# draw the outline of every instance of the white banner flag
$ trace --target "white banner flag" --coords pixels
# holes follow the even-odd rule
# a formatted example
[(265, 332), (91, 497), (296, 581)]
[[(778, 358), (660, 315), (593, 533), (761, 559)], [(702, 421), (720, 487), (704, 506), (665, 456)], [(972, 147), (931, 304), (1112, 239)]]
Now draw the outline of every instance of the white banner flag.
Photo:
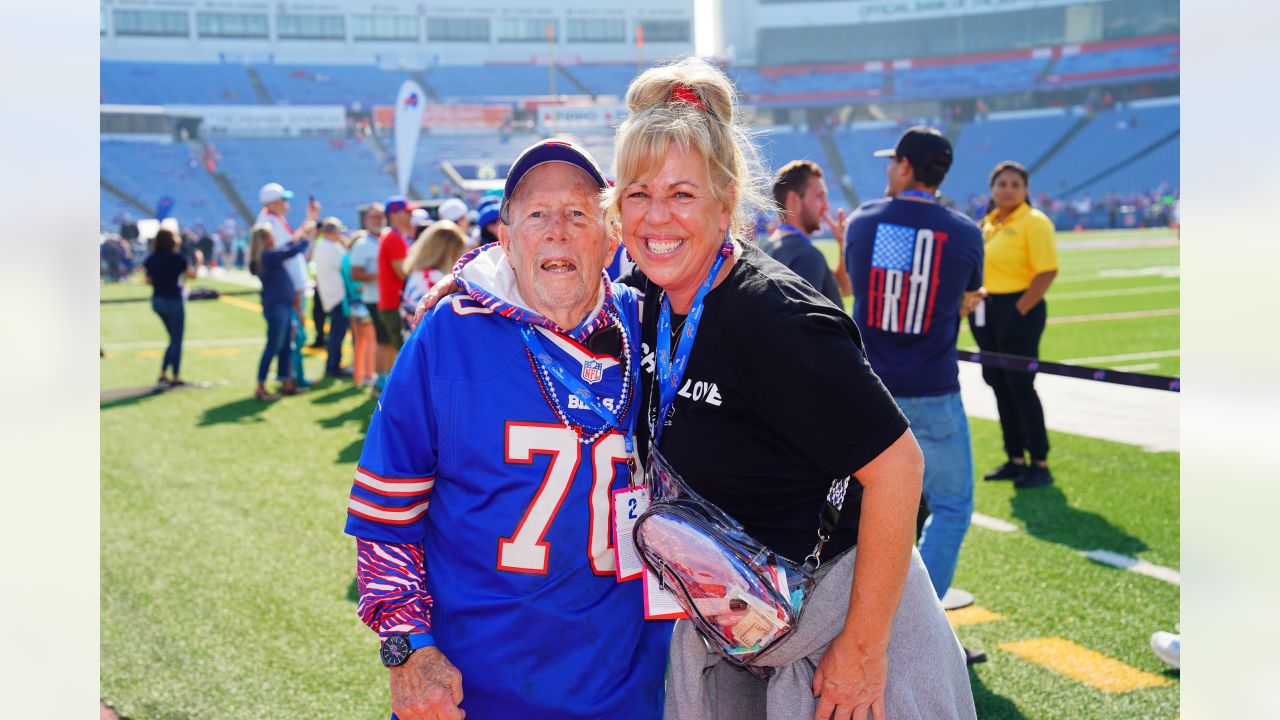
[(411, 80), (405, 82), (400, 88), (395, 108), (394, 136), (398, 186), (401, 196), (407, 194), (421, 128), (426, 99), (423, 91), (417, 83)]

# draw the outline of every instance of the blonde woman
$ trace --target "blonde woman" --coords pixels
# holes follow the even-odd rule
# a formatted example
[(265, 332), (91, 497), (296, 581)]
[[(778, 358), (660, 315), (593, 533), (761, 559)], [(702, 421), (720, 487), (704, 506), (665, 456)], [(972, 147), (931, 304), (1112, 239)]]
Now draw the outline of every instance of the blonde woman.
[(271, 360), (277, 358), (277, 375), (282, 384), (282, 393), (288, 395), (303, 392), (293, 375), (290, 334), (294, 297), (294, 286), (284, 265), (285, 261), (306, 251), (310, 244), (305, 238), (298, 238), (278, 248), (272, 225), (262, 222), (252, 228), (250, 248), (250, 269), (262, 282), (261, 303), (267, 326), (267, 338), (258, 369), (255, 398), (261, 401), (275, 400), (280, 396), (266, 390), (265, 383)]
[(751, 242), (754, 214), (767, 203), (758, 155), (740, 121), (735, 90), (723, 72), (697, 58), (646, 71), (634, 80), (625, 96), (630, 115), (619, 128), (615, 145), (616, 184), (604, 193), (603, 206), (645, 279), (641, 345), (656, 361), (643, 364), (641, 410), (636, 432), (643, 449), (653, 442), (696, 491), (737, 519), (755, 538), (799, 564), (815, 551), (820, 513), (834, 478), (853, 476), (836, 528), (822, 549), (818, 583), (795, 634), (759, 661), (774, 670), (767, 684), (709, 651), (689, 620), (679, 621), (673, 634), (665, 717), (683, 720), (850, 717), (943, 719), (976, 717), (964, 657), (913, 544), (923, 465), (921, 452), (898, 407), (870, 367), (853, 320)]
[(420, 299), (451, 270), (466, 248), (467, 237), (459, 225), (449, 220), (440, 220), (424, 229), (410, 248), (404, 261), (405, 279), (401, 305), (402, 331), (406, 339), (412, 329), (411, 322), (416, 307)]

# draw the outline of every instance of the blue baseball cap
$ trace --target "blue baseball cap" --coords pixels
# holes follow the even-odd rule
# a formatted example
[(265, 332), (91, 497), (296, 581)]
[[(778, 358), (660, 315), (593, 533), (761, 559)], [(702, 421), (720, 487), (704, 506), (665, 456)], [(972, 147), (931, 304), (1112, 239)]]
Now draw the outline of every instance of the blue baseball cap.
[(495, 199), (495, 200), (483, 204), (477, 209), (478, 215), (476, 223), (478, 226), (483, 227), (491, 223), (499, 220), (501, 215), (501, 203)]
[(610, 186), (602, 171), (587, 151), (566, 140), (560, 139), (545, 139), (525, 149), (511, 167), (505, 182), (504, 190), (499, 210), (500, 217), (504, 223), (510, 224), (508, 209), (509, 200), (520, 182), (527, 173), (543, 163), (560, 162), (567, 163), (579, 168), (594, 180), (600, 189), (605, 189)]
[(412, 212), (416, 207), (403, 196), (392, 196), (385, 201), (384, 206), (384, 212), (389, 217), (393, 212), (404, 211)]

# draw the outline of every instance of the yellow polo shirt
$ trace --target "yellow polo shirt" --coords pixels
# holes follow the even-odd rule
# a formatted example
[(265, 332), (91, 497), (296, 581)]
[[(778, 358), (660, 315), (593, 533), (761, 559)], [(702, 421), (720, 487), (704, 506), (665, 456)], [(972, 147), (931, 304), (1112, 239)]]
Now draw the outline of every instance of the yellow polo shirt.
[(984, 285), (989, 293), (1000, 294), (1020, 292), (1028, 288), (1033, 278), (1040, 273), (1058, 269), (1054, 227), (1051, 220), (1042, 212), (1023, 203), (1001, 223), (997, 223), (995, 209), (980, 221), (984, 240), (985, 261), (984, 266)]

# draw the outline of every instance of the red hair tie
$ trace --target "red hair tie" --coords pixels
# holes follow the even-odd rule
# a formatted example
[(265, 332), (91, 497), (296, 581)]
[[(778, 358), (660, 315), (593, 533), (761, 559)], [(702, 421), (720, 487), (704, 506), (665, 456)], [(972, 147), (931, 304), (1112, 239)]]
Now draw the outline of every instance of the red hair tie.
[(692, 89), (683, 83), (679, 83), (674, 86), (669, 97), (669, 101), (674, 102), (678, 101), (690, 103), (700, 110), (707, 111), (707, 107)]

